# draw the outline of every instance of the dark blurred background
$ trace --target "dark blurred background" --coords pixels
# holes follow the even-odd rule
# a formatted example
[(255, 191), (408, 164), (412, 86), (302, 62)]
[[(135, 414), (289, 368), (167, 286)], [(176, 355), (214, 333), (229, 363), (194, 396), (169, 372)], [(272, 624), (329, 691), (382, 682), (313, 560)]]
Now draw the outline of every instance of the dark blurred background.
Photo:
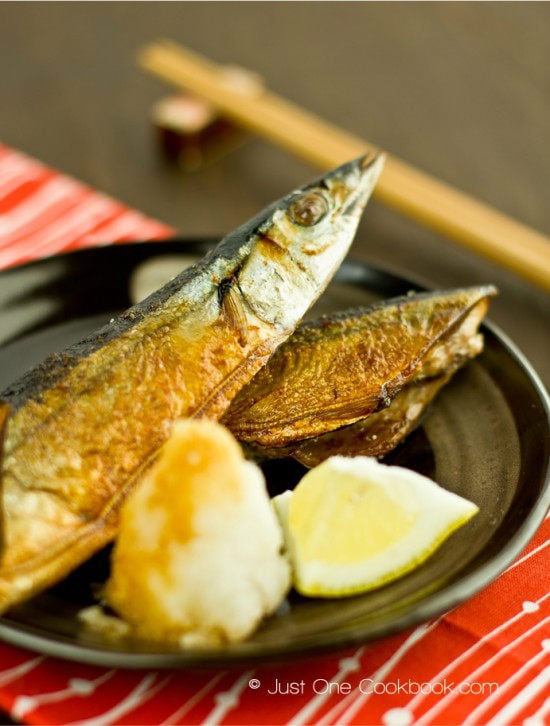
[[(535, 2), (448, 3), (384, 2), (5, 2), (0, 4), (0, 139), (176, 227), (183, 236), (221, 235), (255, 213), (263, 205), (316, 174), (315, 169), (255, 138), (216, 164), (191, 174), (163, 162), (149, 121), (154, 102), (171, 91), (136, 68), (136, 51), (142, 44), (159, 37), (170, 37), (215, 60), (244, 66), (260, 73), (273, 90), (542, 231), (550, 233), (550, 43), (550, 4)], [(550, 381), (550, 297), (526, 282), (373, 202), (363, 221), (352, 255), (407, 272), (438, 287), (486, 282), (496, 283), (502, 292), (490, 315), (522, 347), (549, 385)]]

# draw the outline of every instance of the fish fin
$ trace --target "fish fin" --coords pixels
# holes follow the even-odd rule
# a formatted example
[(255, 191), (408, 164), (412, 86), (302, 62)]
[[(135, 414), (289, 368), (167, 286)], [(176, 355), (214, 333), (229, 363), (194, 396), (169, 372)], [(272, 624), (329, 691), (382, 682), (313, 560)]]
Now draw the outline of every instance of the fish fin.
[(248, 334), (247, 317), (242, 298), (234, 279), (230, 279), (222, 282), (220, 286), (221, 308), (227, 321), (235, 330), (239, 344), (243, 347), (248, 343)]
[[(391, 398), (382, 391), (379, 396), (372, 396), (354, 401), (350, 400), (338, 405), (333, 406), (329, 409), (320, 409), (314, 413), (316, 418), (324, 421), (337, 420), (344, 418), (362, 418), (380, 409), (388, 406), (391, 402)], [(380, 388), (384, 389), (384, 385)]]

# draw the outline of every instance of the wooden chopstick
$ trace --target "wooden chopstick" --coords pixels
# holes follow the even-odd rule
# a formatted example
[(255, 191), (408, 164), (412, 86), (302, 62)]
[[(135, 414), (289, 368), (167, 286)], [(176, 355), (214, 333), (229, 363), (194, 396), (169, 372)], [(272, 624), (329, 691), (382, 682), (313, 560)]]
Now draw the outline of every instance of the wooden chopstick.
[[(139, 54), (138, 60), (142, 68), (164, 81), (207, 100), (223, 114), (245, 128), (293, 152), (298, 156), (324, 169), (331, 168), (362, 154), (377, 149), (374, 145), (325, 121), (283, 98), (265, 89), (244, 90), (228, 82), (223, 67), (171, 41), (163, 40), (146, 45)], [(443, 182), (416, 169), (388, 153), (386, 163), (374, 193), (380, 201), (397, 211), (427, 226), (520, 275), (550, 292), (550, 239), (544, 235)]]

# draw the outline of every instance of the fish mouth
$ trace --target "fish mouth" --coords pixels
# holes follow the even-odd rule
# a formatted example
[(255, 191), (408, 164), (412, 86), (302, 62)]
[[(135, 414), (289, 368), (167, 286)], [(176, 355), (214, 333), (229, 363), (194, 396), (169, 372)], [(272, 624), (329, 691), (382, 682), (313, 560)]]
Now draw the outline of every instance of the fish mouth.
[[(340, 172), (344, 180), (350, 188), (350, 194), (342, 211), (343, 215), (356, 215), (361, 213), (373, 190), (381, 173), (385, 160), (385, 153), (374, 150), (339, 167)], [(335, 170), (335, 175), (338, 171), (339, 170)]]
[(338, 175), (346, 176), (357, 173), (363, 174), (368, 173), (376, 167), (377, 172), (384, 161), (385, 156), (384, 152), (377, 150), (367, 152), (356, 158), (344, 163), (327, 174), (327, 178)]

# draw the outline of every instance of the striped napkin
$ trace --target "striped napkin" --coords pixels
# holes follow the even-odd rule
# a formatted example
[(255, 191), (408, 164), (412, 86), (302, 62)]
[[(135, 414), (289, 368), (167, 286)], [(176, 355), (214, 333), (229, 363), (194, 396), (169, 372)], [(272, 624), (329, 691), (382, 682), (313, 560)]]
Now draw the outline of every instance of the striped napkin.
[(107, 196), (91, 189), (81, 183), (5, 146), (0, 144), (0, 269), (40, 257), (87, 246), (98, 246), (106, 243), (167, 237), (174, 231), (166, 225), (151, 219)]
[[(0, 643), (0, 706), (18, 721), (36, 724), (209, 724), (382, 724), (392, 726), (415, 724), (479, 724), (539, 726), (550, 722), (550, 523), (548, 517), (525, 552), (487, 589), (452, 612), (377, 643), (288, 665), (225, 671), (136, 671), (86, 666), (36, 654)], [(4, 267), (37, 257), (86, 246), (171, 235), (171, 229), (6, 146), (0, 146), (0, 266)]]

